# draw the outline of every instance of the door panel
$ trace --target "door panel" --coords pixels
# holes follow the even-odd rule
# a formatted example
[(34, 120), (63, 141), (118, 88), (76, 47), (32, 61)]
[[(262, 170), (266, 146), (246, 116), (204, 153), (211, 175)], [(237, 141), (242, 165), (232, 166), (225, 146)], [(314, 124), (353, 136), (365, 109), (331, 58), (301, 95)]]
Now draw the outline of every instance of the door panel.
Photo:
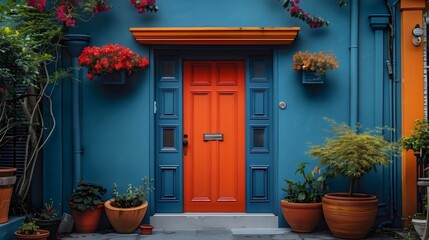
[[(189, 212), (245, 212), (245, 104), (244, 99), (245, 95), (244, 61), (184, 61), (184, 99), (184, 132), (187, 136), (188, 145), (184, 147), (184, 211)], [(204, 134), (223, 134), (223, 140), (205, 141)]]
[(274, 156), (273, 151), (273, 120), (272, 105), (273, 93), (272, 86), (273, 82), (272, 71), (272, 58), (268, 56), (254, 56), (249, 58), (248, 68), (249, 72), (246, 85), (247, 103), (247, 132), (249, 137), (246, 139), (248, 148), (246, 158), (246, 165), (247, 173), (246, 177), (247, 189), (247, 212), (272, 212), (276, 203), (273, 196), (274, 195), (273, 186), (274, 181), (273, 160)]
[(174, 212), (183, 212), (183, 186), (182, 179), (183, 173), (182, 158), (182, 83), (179, 58), (174, 56), (164, 56), (158, 58), (156, 63), (158, 67), (156, 74), (156, 100), (154, 105), (156, 121), (156, 150), (155, 154), (156, 158), (155, 166), (156, 182), (155, 190), (156, 202), (155, 207), (157, 213)]

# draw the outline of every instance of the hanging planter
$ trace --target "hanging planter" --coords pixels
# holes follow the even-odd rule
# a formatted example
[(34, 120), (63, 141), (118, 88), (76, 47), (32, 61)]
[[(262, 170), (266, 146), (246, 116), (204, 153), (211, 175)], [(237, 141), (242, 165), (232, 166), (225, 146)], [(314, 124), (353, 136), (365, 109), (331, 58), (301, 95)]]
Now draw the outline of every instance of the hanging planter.
[(103, 84), (112, 85), (121, 85), (125, 84), (127, 77), (127, 71), (125, 70), (122, 70), (118, 71), (114, 71), (111, 73), (99, 76), (102, 80)]
[(323, 84), (325, 80), (325, 74), (316, 73), (315, 71), (302, 71), (302, 83), (305, 84)]
[(334, 69), (338, 68), (339, 64), (334, 53), (317, 52), (311, 53), (307, 51), (303, 52), (298, 50), (293, 56), (293, 61), (292, 70), (302, 71), (302, 84), (323, 84), (325, 79), (325, 74), (327, 70)]
[[(84, 66), (88, 68), (87, 79), (94, 79), (94, 77), (102, 77), (104, 84), (124, 84), (125, 82), (126, 75), (141, 71), (147, 68), (149, 62), (147, 58), (131, 51), (129, 48), (116, 44), (109, 44), (99, 47), (97, 46), (85, 47), (78, 58), (78, 63), (80, 66)], [(114, 75), (118, 73), (118, 77)]]

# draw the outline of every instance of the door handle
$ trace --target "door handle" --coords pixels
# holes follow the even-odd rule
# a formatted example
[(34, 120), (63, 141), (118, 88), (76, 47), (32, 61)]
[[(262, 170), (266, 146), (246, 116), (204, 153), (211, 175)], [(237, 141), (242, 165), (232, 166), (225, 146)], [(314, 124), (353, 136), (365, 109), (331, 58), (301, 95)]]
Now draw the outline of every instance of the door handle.
[(185, 148), (188, 144), (188, 140), (183, 140), (183, 146), (185, 146)]

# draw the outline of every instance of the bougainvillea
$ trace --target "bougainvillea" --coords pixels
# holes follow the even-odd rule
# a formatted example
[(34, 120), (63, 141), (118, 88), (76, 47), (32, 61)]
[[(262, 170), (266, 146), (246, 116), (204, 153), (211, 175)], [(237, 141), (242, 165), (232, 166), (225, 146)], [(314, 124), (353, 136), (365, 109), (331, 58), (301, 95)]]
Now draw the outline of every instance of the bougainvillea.
[[(93, 15), (101, 12), (110, 10), (111, 6), (108, 2), (108, 0), (51, 0), (48, 5), (53, 6), (56, 13), (56, 19), (61, 22), (70, 27), (75, 27), (76, 18), (80, 18), (82, 14), (86, 14), (92, 17)], [(41, 12), (45, 11), (46, 4), (46, 0), (28, 0), (27, 5), (31, 7), (36, 8)]]
[(334, 69), (338, 68), (339, 64), (334, 53), (329, 54), (324, 52), (317, 52), (311, 53), (307, 51), (303, 52), (298, 50), (293, 56), (293, 62), (292, 69), (295, 70), (310, 71), (314, 71), (318, 74), (323, 74), (330, 69)]
[(139, 56), (139, 54), (133, 52), (128, 48), (124, 46), (117, 44), (108, 44), (100, 47), (96, 46), (89, 47), (85, 47), (78, 59), (79, 65), (88, 67), (88, 79), (93, 79), (95, 75), (101, 75), (121, 70), (127, 70), (128, 74), (139, 71), (144, 70), (149, 64), (148, 58)]
[(28, 0), (28, 6), (38, 9), (41, 12), (43, 12), (45, 8), (46, 4), (46, 0)]
[(142, 13), (146, 11), (155, 12), (159, 11), (158, 10), (158, 6), (156, 4), (156, 0), (130, 0), (131, 4), (136, 8), (137, 8), (139, 13)]
[[(310, 28), (318, 28), (329, 25), (329, 21), (326, 20), (320, 17), (318, 17), (306, 12), (301, 8), (298, 6), (300, 2), (300, 0), (282, 0), (283, 2), (283, 7), (289, 12), (291, 17), (297, 18), (303, 21), (308, 24)], [(338, 0), (339, 7), (340, 6), (346, 6), (346, 1), (344, 0)]]

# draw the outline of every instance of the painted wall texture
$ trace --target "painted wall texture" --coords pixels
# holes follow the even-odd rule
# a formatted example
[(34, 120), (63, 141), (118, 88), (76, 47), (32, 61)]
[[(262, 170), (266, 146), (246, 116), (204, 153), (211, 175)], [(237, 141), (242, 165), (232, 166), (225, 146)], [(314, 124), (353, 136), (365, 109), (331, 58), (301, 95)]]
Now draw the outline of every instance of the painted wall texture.
[[(100, 183), (109, 188), (108, 197), (110, 197), (113, 182), (124, 187), (129, 183), (138, 184), (143, 176), (154, 176), (155, 141), (153, 105), (155, 90), (155, 49), (192, 49), (192, 46), (144, 46), (136, 42), (129, 30), (130, 27), (301, 27), (299, 35), (293, 44), (284, 46), (266, 46), (262, 47), (273, 52), (273, 95), (272, 99), (274, 163), (273, 167), (274, 181), (270, 187), (274, 197), (273, 213), (279, 214), (279, 226), (286, 226), (279, 210), (279, 201), (285, 196), (281, 188), (285, 187), (284, 178), (297, 179), (294, 174), (297, 161), (308, 161), (313, 167), (317, 163), (307, 155), (309, 143), (320, 144), (328, 134), (329, 126), (322, 117), (332, 118), (338, 122), (360, 122), (365, 129), (398, 123), (400, 116), (394, 114), (398, 111), (400, 84), (389, 79), (386, 63), (388, 58), (387, 45), (387, 28), (376, 29), (370, 25), (370, 14), (388, 14), (384, 1), (361, 0), (354, 3), (350, 0), (348, 6), (341, 8), (333, 1), (301, 1), (301, 7), (314, 14), (329, 19), (329, 26), (321, 29), (311, 29), (304, 23), (290, 17), (278, 0), (224, 0), (212, 1), (190, 0), (158, 0), (159, 12), (139, 14), (127, 0), (110, 0), (113, 7), (109, 12), (99, 14), (88, 22), (79, 22), (76, 28), (70, 29), (71, 33), (87, 34), (91, 36), (90, 45), (103, 45), (109, 43), (119, 43), (150, 59), (151, 67), (141, 73), (133, 74), (124, 86), (104, 85), (98, 80), (87, 80), (86, 69), (82, 69), (81, 95), (82, 177), (85, 181)], [(55, 112), (57, 116), (58, 126), (44, 153), (45, 172), (61, 179), (61, 185), (44, 179), (45, 197), (66, 203), (72, 190), (71, 115), (71, 104), (70, 79), (58, 85)], [(367, 175), (358, 187), (360, 191), (377, 195), (381, 204), (379, 223), (390, 220), (400, 221), (401, 202), (400, 195), (400, 174), (396, 161), (392, 166)], [(327, 72), (325, 84), (320, 85), (302, 85), (301, 73), (292, 70), (292, 54), (298, 51), (334, 51), (340, 64), (338, 69)], [(347, 191), (347, 182), (339, 179), (333, 179), (330, 191)], [(63, 65), (70, 66), (70, 57), (64, 50)], [(287, 102), (287, 109), (281, 111), (277, 106), (280, 101)], [(351, 31), (357, 31), (357, 46), (351, 38)], [(394, 13), (399, 21), (398, 6), (392, 3)], [(357, 10), (357, 22), (351, 22), (353, 10)], [(351, 78), (357, 78), (357, 89), (351, 83)], [(352, 48), (356, 50), (357, 58), (351, 59)], [(350, 99), (353, 93), (357, 94), (357, 103)], [(395, 74), (399, 74), (397, 65), (392, 67)], [(247, 51), (252, 51), (252, 47), (246, 47)], [(152, 215), (155, 208), (151, 205)], [(391, 214), (397, 218), (390, 219)]]

